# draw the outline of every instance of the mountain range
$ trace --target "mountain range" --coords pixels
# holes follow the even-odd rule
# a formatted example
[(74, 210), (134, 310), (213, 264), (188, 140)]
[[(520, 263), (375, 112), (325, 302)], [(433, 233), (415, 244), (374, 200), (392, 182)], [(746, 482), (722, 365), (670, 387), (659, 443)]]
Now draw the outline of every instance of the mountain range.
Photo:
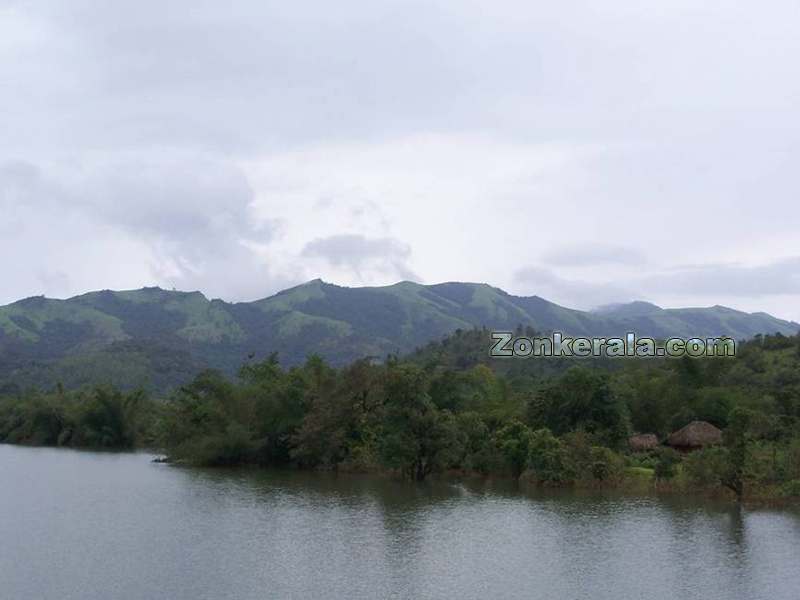
[(238, 303), (207, 299), (203, 294), (151, 288), (129, 291), (97, 291), (62, 300), (34, 296), (0, 308), (0, 393), (61, 383), (67, 387), (108, 382), (124, 387), (142, 386), (160, 392), (185, 382), (202, 369), (209, 367), (232, 373), (245, 362), (277, 352), (282, 363), (293, 366), (315, 352), (338, 366), (362, 357), (384, 357), (390, 353), (405, 353), (459, 329), (482, 327), (512, 330), (521, 325), (541, 332), (560, 331), (573, 335), (598, 336), (623, 335), (628, 331), (659, 338), (674, 336), (703, 337), (726, 335), (741, 339), (767, 333), (797, 334), (800, 324), (761, 313), (747, 313), (724, 307), (666, 309), (644, 302), (613, 305), (589, 312), (566, 308), (536, 296), (518, 297), (486, 284), (452, 282), (432, 285), (403, 282), (388, 286), (351, 288), (330, 284), (317, 279), (261, 300)]

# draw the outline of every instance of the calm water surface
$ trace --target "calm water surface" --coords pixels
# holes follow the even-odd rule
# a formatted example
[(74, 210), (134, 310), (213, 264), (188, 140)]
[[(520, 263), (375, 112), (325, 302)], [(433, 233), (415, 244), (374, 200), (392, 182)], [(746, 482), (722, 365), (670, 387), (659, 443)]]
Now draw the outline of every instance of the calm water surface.
[(0, 598), (47, 600), (342, 598), (482, 598), (651, 600), (675, 598), (797, 600), (800, 596), (800, 513), (789, 510), (738, 510), (732, 506), (679, 498), (629, 497), (560, 493), (522, 494), (508, 484), (495, 486), (438, 483), (416, 486), (376, 478), (298, 473), (193, 470), (154, 464), (146, 454), (110, 454), (0, 446)]

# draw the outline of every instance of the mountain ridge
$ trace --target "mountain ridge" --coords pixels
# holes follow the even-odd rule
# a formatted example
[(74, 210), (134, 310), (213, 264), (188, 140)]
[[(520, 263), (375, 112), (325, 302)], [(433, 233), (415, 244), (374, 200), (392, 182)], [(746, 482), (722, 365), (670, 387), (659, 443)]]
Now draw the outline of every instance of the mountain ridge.
[(232, 302), (207, 298), (201, 291), (188, 292), (149, 287), (133, 290), (96, 290), (61, 300), (34, 296), (0, 307), (0, 389), (53, 385), (57, 380), (70, 387), (101, 382), (163, 390), (177, 386), (201, 368), (209, 367), (232, 373), (250, 357), (261, 358), (277, 351), (285, 365), (297, 364), (314, 352), (339, 365), (363, 357), (380, 357), (407, 352), (459, 329), (481, 328), (514, 329), (521, 325), (542, 332), (558, 330), (571, 335), (600, 336), (621, 335), (629, 331), (654, 337), (709, 337), (727, 335), (740, 339), (768, 333), (797, 334), (800, 325), (761, 312), (748, 313), (724, 307), (669, 309), (638, 301), (595, 311), (582, 311), (564, 307), (537, 296), (515, 296), (486, 283), (450, 282), (428, 285), (405, 281), (386, 286), (344, 287), (315, 279), (252, 302)]

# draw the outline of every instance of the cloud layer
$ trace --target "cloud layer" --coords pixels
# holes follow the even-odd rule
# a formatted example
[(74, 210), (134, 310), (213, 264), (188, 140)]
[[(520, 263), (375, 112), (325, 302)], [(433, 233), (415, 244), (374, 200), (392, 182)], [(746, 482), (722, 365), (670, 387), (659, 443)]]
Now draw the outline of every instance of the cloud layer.
[(487, 281), (521, 294), (537, 294), (582, 308), (638, 297), (663, 305), (722, 304), (799, 319), (800, 215), (796, 166), (800, 143), (800, 81), (789, 58), (800, 53), (797, 3), (781, 0), (767, 6), (681, 0), (657, 7), (626, 0), (602, 7), (577, 0), (537, 7), (521, 1), (343, 2), (313, 5), (243, 0), (228, 8), (207, 0), (123, 4), (85, 0), (0, 3), (0, 242), (3, 303), (31, 294), (64, 296), (92, 289), (162, 284), (235, 300), (255, 298), (317, 276), (345, 285), (383, 284), (402, 279)]

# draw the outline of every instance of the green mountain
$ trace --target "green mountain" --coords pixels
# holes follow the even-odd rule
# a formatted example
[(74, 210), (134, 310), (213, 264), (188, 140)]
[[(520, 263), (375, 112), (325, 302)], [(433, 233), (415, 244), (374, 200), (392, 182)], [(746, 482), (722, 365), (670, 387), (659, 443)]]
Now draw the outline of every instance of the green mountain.
[(346, 288), (315, 280), (252, 303), (232, 303), (208, 299), (199, 292), (179, 292), (152, 288), (130, 291), (97, 291), (65, 300), (32, 297), (0, 308), (0, 393), (32, 386), (50, 386), (59, 381), (68, 387), (107, 382), (124, 387), (141, 386), (162, 391), (186, 381), (205, 366), (232, 373), (245, 362), (277, 351), (283, 364), (297, 364), (314, 352), (339, 365), (366, 356), (382, 358), (389, 353), (405, 353), (459, 329), (482, 327), (511, 330), (521, 325), (543, 332), (558, 330), (574, 335), (621, 335), (628, 331), (656, 337), (729, 335), (741, 339), (761, 333), (797, 334), (800, 325), (759, 313), (750, 314), (726, 308), (664, 309), (641, 301), (590, 312), (568, 309), (538, 297), (517, 297), (485, 284), (447, 283), (427, 286), (409, 282), (383, 287)]

